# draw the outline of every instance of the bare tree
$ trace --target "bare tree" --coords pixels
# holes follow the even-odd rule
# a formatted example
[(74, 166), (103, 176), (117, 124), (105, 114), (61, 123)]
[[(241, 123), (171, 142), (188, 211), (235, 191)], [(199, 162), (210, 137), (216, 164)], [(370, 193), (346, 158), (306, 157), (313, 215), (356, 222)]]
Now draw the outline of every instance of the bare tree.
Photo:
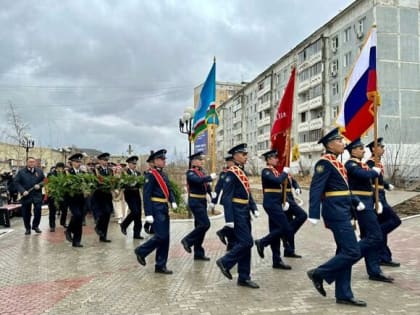
[(9, 127), (5, 130), (5, 134), (8, 141), (14, 144), (19, 144), (24, 137), (30, 130), (29, 123), (25, 122), (20, 115), (15, 109), (12, 103), (9, 101), (9, 110), (7, 114), (7, 118)]

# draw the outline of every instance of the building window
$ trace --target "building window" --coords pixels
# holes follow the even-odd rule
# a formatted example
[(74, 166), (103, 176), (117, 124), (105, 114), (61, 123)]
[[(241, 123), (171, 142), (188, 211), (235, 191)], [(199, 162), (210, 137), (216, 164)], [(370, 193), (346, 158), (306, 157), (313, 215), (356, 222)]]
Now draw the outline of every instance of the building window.
[(343, 65), (343, 67), (347, 67), (351, 65), (352, 61), (352, 58), (351, 51), (347, 52), (344, 56)]
[(301, 122), (303, 122), (301, 123), (306, 122), (307, 118), (306, 120), (307, 114), (308, 113), (304, 112), (300, 114)]
[(358, 38), (362, 38), (363, 37), (365, 25), (366, 17), (361, 18), (358, 22), (358, 23), (356, 27), (356, 35)]
[(346, 42), (350, 41), (351, 37), (351, 27), (349, 27), (345, 29), (344, 32), (344, 37), (343, 41)]
[(332, 94), (333, 96), (337, 96), (339, 93), (339, 87), (338, 82), (336, 82), (332, 84)]
[(336, 52), (339, 46), (339, 41), (338, 36), (334, 36), (331, 41), (331, 47), (333, 52)]
[(337, 118), (339, 111), (339, 107), (337, 106), (333, 106), (332, 109), (332, 115), (333, 119)]

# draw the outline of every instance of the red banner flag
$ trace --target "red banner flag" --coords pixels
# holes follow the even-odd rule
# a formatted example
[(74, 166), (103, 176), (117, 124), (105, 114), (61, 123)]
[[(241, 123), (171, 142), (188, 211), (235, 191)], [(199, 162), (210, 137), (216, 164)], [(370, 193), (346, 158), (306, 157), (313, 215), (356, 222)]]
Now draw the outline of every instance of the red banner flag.
[(287, 135), (292, 123), (293, 104), (294, 96), (295, 77), (296, 69), (294, 66), (293, 68), (283, 96), (279, 104), (277, 114), (271, 130), (271, 148), (277, 150), (279, 158), (279, 164), (277, 169), (281, 171), (286, 164), (287, 156), (290, 155), (290, 144), (287, 144), (288, 139)]

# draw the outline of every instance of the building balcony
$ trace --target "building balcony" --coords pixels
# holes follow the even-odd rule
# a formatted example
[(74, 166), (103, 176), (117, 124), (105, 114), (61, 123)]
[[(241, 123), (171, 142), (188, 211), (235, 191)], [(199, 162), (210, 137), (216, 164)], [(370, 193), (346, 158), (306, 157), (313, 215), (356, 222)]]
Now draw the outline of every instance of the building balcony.
[(298, 93), (302, 93), (306, 91), (310, 88), (310, 81), (309, 79), (304, 81), (303, 81), (298, 84), (298, 88), (297, 91)]
[(309, 122), (301, 122), (303, 123), (299, 123), (298, 126), (298, 132), (302, 132), (309, 131)]
[(241, 115), (237, 115), (239, 116), (233, 118), (232, 123), (234, 124), (240, 122), (242, 119)]
[(315, 109), (323, 106), (322, 97), (323, 96), (319, 96), (314, 98), (309, 101), (309, 109)]
[(309, 101), (308, 101), (301, 103), (297, 105), (297, 109), (298, 113), (304, 112), (309, 110)]
[(311, 148), (312, 152), (315, 152), (324, 151), (324, 146), (321, 144), (316, 143), (318, 142), (315, 142), (311, 143)]
[(320, 84), (321, 82), (322, 84), (322, 73), (320, 73), (310, 78), (310, 86), (312, 87)]
[(302, 153), (311, 152), (311, 143), (307, 142), (303, 143), (300, 143), (299, 146), (299, 151)]
[(301, 63), (297, 68), (298, 73), (304, 70), (310, 66), (311, 65), (309, 61), (305, 61)]
[(270, 117), (268, 116), (262, 119), (257, 121), (257, 127), (261, 127), (267, 125), (271, 124), (270, 123)]
[(310, 65), (313, 65), (321, 61), (322, 59), (322, 51), (320, 51), (310, 57), (309, 60)]
[(265, 87), (257, 92), (257, 98), (261, 97), (265, 94), (271, 90), (271, 84), (267, 84)]
[(265, 134), (258, 135), (257, 138), (257, 142), (262, 142), (268, 140), (270, 140), (270, 133), (263, 133)]
[(322, 117), (314, 119), (309, 122), (309, 130), (314, 130), (321, 129), (323, 126), (323, 118)]
[(259, 112), (264, 111), (262, 110), (270, 109), (270, 100), (267, 101), (258, 105), (257, 110)]
[(235, 136), (236, 136), (242, 133), (242, 128), (238, 128), (233, 130), (232, 131), (232, 135)]

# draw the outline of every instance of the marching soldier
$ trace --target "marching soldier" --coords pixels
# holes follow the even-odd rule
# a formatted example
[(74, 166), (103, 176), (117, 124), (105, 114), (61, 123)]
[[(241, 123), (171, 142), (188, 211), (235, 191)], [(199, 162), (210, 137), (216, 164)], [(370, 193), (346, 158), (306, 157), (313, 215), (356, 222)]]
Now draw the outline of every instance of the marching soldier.
[[(81, 243), (82, 233), (82, 229), (84, 214), (85, 198), (83, 193), (77, 193), (72, 196), (70, 195), (66, 197), (70, 211), (72, 216), (67, 229), (65, 232), (66, 239), (71, 242), (73, 247), (84, 247)], [(68, 176), (79, 176), (84, 173), (80, 168), (83, 158), (83, 154), (77, 153), (69, 157), (69, 159), (71, 162), (71, 167), (68, 172)]]
[(273, 268), (278, 269), (290, 270), (292, 267), (284, 263), (281, 258), (280, 251), (280, 241), (281, 237), (287, 240), (287, 244), (291, 242), (293, 235), (293, 231), (285, 212), (288, 205), (283, 206), (281, 185), (288, 176), (289, 168), (284, 166), (282, 173), (279, 173), (275, 167), (279, 164), (278, 154), (276, 150), (271, 150), (263, 154), (268, 167), (263, 169), (261, 174), (263, 193), (263, 205), (264, 209), (268, 215), (269, 223), (269, 234), (259, 240), (255, 240), (257, 251), (260, 257), (264, 259), (264, 247), (271, 245), (272, 252)]
[[(203, 152), (201, 151), (189, 156), (192, 168), (188, 170), (186, 174), (188, 189), (188, 205), (194, 216), (194, 230), (184, 237), (180, 242), (188, 253), (191, 253), (191, 247), (194, 246), (194, 260), (200, 260), (207, 261), (211, 259), (205, 255), (205, 251), (202, 245), (205, 235), (210, 226), (210, 221), (207, 212), (207, 194), (211, 194), (211, 188), (210, 183), (216, 178), (216, 174), (212, 173), (209, 177), (205, 175), (202, 169), (204, 163)], [(214, 208), (214, 204), (211, 202), (209, 206)]]
[(342, 163), (337, 159), (338, 155), (343, 153), (344, 149), (344, 143), (337, 127), (318, 140), (318, 143), (322, 143), (326, 149), (326, 152), (315, 165), (314, 173), (310, 187), (309, 214), (309, 221), (313, 224), (319, 223), (322, 208), (322, 215), (325, 225), (333, 234), (337, 249), (334, 257), (316, 268), (308, 271), (307, 274), (316, 289), (323, 296), (327, 296), (323, 284), (324, 279), (329, 284), (335, 281), (335, 291), (336, 303), (366, 307), (366, 302), (355, 299), (351, 287), (351, 277), (352, 265), (356, 263), (361, 257), (360, 249), (351, 223), (353, 204), (357, 204), (357, 209), (360, 210), (364, 209), (364, 205), (355, 198), (353, 199), (349, 189), (346, 169)]
[[(22, 214), (25, 227), (25, 235), (31, 234), (31, 228), (37, 233), (43, 233), (39, 228), (41, 218), (42, 196), (42, 189), (43, 183), (45, 177), (43, 172), (40, 168), (36, 167), (36, 160), (32, 157), (27, 158), (27, 166), (18, 172), (15, 178), (16, 187), (18, 191), (22, 196), (20, 201), (21, 203)], [(34, 217), (31, 225), (31, 210), (33, 204)]]
[(224, 276), (231, 280), (232, 276), (230, 271), (237, 263), (239, 275), (237, 285), (256, 289), (260, 286), (250, 279), (251, 261), (251, 249), (253, 245), (253, 241), (251, 233), (251, 211), (255, 217), (259, 215), (255, 202), (251, 194), (249, 180), (244, 170), (244, 166), (247, 161), (247, 144), (244, 143), (231, 148), (228, 153), (232, 155), (234, 160), (235, 165), (230, 168), (225, 177), (225, 181), (223, 187), (223, 202), (225, 213), (226, 225), (234, 229), (234, 232), (236, 241), (232, 249), (215, 262)]
[(378, 218), (382, 232), (383, 239), (382, 248), (380, 252), (380, 262), (382, 266), (399, 267), (400, 263), (392, 260), (392, 253), (388, 245), (388, 234), (397, 228), (402, 222), (391, 206), (387, 202), (385, 190), (393, 190), (394, 186), (386, 181), (384, 179), (384, 168), (381, 159), (384, 153), (384, 147), (383, 138), (378, 138), (377, 141), (378, 146), (376, 148), (373, 141), (366, 146), (371, 150), (372, 155), (367, 162), (367, 164), (371, 169), (376, 165), (374, 160), (375, 156), (378, 158), (378, 167), (382, 170), (378, 177), (379, 191), (379, 201), (382, 206), (382, 213), (378, 214)]
[[(96, 222), (95, 232), (98, 234), (100, 242), (111, 242), (111, 240), (107, 239), (107, 232), (111, 214), (113, 211), (112, 192), (103, 190), (99, 185), (98, 189), (94, 191), (92, 198), (92, 206), (94, 210)], [(98, 161), (99, 165), (95, 170), (96, 176), (100, 178), (113, 175), (112, 170), (108, 166), (108, 162), (110, 155), (109, 153), (104, 153), (97, 156)]]
[[(357, 139), (345, 147), (349, 151), (351, 158), (345, 164), (348, 176), (349, 187), (353, 196), (357, 196), (362, 201), (365, 206), (364, 210), (355, 212), (360, 229), (360, 235), (361, 239), (359, 242), (362, 256), (365, 257), (366, 268), (370, 280), (386, 282), (393, 282), (393, 278), (384, 275), (380, 267), (380, 251), (382, 247), (382, 234), (375, 211), (372, 187), (372, 180), (380, 175), (381, 169), (375, 166), (370, 169), (368, 165), (361, 160), (365, 154), (364, 145), (359, 139)], [(381, 209), (377, 209), (378, 213), (382, 213)]]
[(296, 254), (295, 249), (295, 236), (297, 232), (301, 227), (306, 220), (307, 216), (306, 212), (297, 204), (293, 195), (292, 188), (294, 189), (296, 194), (299, 195), (301, 194), (301, 189), (298, 183), (294, 177), (290, 174), (288, 174), (287, 188), (286, 193), (288, 208), (285, 212), (293, 232), (288, 241), (283, 240), (284, 252), (284, 257), (293, 258), (301, 258), (301, 255)]
[[(150, 171), (150, 170), (154, 168), (154, 162), (152, 159), (154, 152), (155, 151), (151, 150), (150, 153), (149, 157), (147, 158), (146, 163), (148, 163), (148, 169), (143, 172), (144, 176), (146, 176)], [(145, 222), (143, 227), (145, 232), (148, 234), (154, 234), (153, 227), (149, 222)]]
[(173, 191), (167, 175), (162, 171), (166, 164), (166, 150), (162, 149), (151, 154), (150, 159), (154, 161), (154, 166), (146, 175), (143, 191), (145, 218), (146, 222), (153, 224), (154, 235), (146, 242), (134, 250), (138, 262), (142, 265), (146, 265), (146, 257), (154, 250), (156, 250), (156, 254), (155, 273), (166, 274), (172, 274), (173, 272), (167, 268), (167, 263), (170, 239), (170, 229), (169, 210), (168, 203), (171, 203), (173, 210), (177, 208)]
[[(127, 235), (127, 229), (131, 222), (134, 222), (133, 233), (133, 239), (145, 239), (141, 235), (142, 224), (141, 217), (141, 207), (140, 186), (137, 184), (132, 186), (126, 187), (124, 189), (124, 197), (127, 204), (129, 208), (130, 212), (125, 218), (120, 225), (121, 231), (124, 235)], [(128, 165), (126, 172), (129, 176), (137, 177), (141, 175), (136, 169), (136, 167), (138, 160), (138, 156), (130, 156), (126, 161)]]
[[(220, 174), (214, 190), (215, 195), (212, 199), (212, 204), (217, 204), (220, 198), (220, 204), (223, 205), (223, 185), (226, 174), (230, 167), (235, 165), (233, 158), (230, 154), (229, 156), (225, 157), (226, 166)], [(234, 230), (226, 225), (215, 233), (224, 245), (225, 244), (228, 251), (232, 248), (235, 241)], [(225, 218), (226, 221), (226, 212), (224, 212)]]

